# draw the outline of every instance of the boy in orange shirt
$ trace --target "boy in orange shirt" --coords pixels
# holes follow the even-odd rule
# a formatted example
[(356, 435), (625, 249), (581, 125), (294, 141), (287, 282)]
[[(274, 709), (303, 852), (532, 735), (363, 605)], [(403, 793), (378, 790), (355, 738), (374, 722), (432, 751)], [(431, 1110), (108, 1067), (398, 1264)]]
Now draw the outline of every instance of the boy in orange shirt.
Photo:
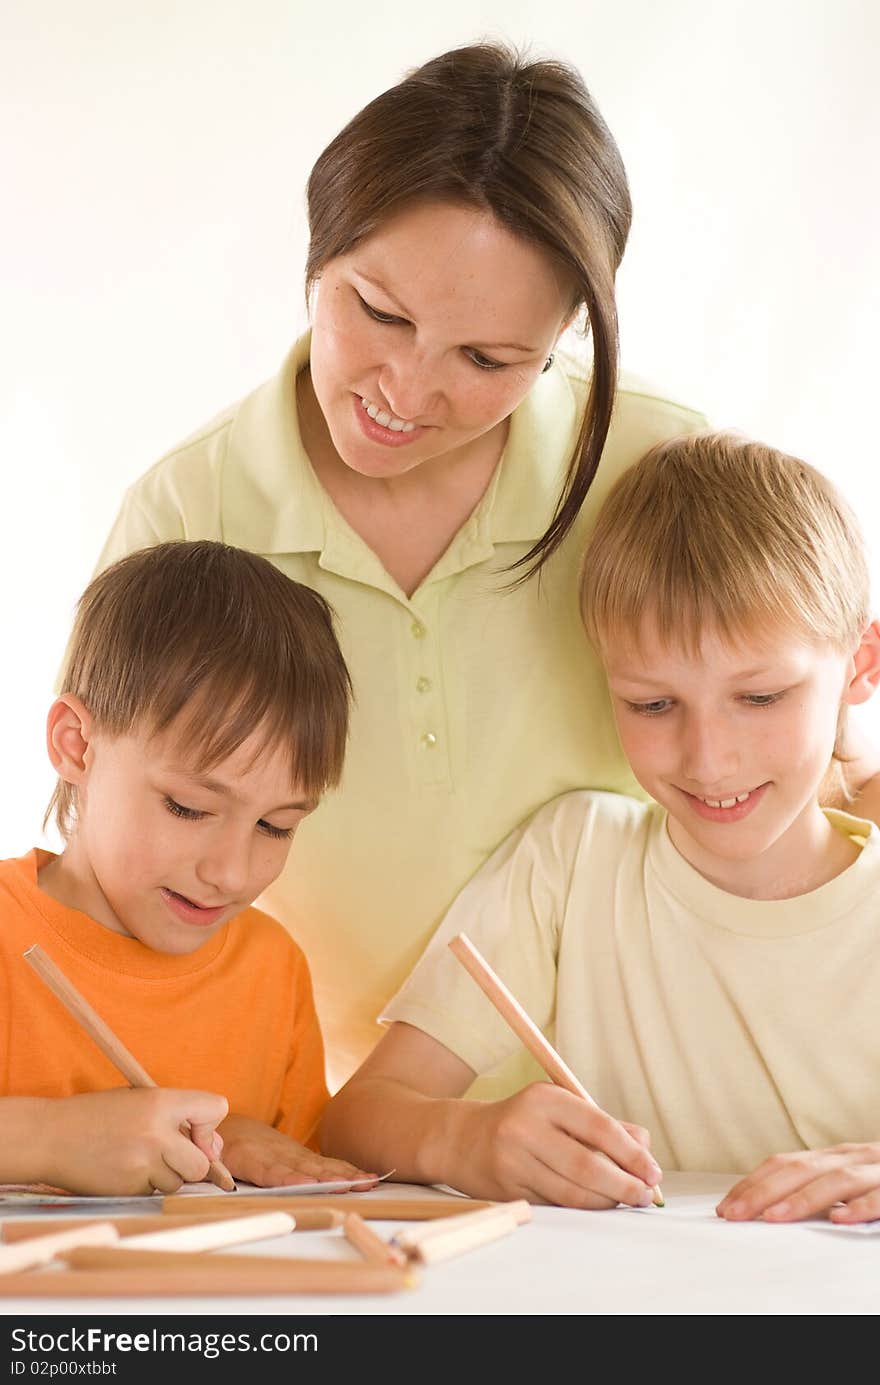
[[(263, 1186), (362, 1176), (350, 1163), (322, 1158), (305, 1145), (327, 1100), (323, 1047), (306, 958), (279, 922), (249, 906), (282, 869), (297, 827), (341, 775), (348, 724), (350, 681), (325, 601), (258, 556), (214, 542), (175, 542), (134, 553), (97, 576), (80, 601), (61, 686), (47, 718), (47, 750), (60, 778), (50, 807), (66, 845), (60, 856), (37, 849), (0, 867), (0, 1143), (0, 1182), (49, 1184), (84, 1194), (171, 1193), (186, 1181), (201, 1181), (220, 1152), (232, 1176)], [(43, 948), (158, 1083), (155, 1089), (131, 1089), (21, 956), (35, 942)]]

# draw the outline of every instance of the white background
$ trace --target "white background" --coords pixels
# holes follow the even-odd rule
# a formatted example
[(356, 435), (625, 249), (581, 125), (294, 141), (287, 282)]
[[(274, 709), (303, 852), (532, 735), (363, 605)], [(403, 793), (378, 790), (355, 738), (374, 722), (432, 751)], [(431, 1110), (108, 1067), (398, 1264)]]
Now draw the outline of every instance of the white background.
[(870, 539), (878, 512), (875, 335), (880, 316), (880, 99), (877, 94), (880, 7), (871, 0), (547, 0), (447, 0), (430, 8), (409, 0), (308, 5), (288, 0), (0, 0), (0, 468), (0, 632), (3, 650), (0, 857), (40, 842), (39, 821), (53, 782), (43, 748), (43, 725), (75, 598), (86, 584), (125, 487), (176, 440), (269, 375), (303, 325), (304, 183), (316, 155), (358, 108), (412, 67), (447, 48), (485, 36), (500, 36), (579, 66), (620, 144), (633, 186), (636, 224), (620, 278), (623, 363), (711, 416), (808, 458), (832, 476), (856, 504)]

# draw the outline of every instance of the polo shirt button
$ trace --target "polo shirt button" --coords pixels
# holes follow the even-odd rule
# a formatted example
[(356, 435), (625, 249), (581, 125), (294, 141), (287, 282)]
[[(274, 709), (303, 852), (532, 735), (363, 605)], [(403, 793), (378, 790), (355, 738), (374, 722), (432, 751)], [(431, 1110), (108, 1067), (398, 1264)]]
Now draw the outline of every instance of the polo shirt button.
[(421, 623), (416, 621), (411, 624), (411, 633), (414, 639), (422, 639), (426, 633), (426, 627)]
[(418, 678), (415, 686), (418, 693), (422, 694), (428, 692), (431, 688), (431, 680), (424, 676)]
[(427, 749), (433, 748), (437, 743), (437, 737), (434, 733), (429, 731), (424, 733), (420, 739), (420, 744), (422, 748)]

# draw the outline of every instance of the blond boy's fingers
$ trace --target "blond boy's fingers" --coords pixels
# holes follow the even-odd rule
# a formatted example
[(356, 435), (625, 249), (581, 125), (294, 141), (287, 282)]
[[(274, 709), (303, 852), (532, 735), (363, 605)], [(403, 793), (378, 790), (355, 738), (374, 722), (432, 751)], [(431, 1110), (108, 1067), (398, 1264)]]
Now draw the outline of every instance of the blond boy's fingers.
[[(650, 1152), (618, 1121), (599, 1108), (588, 1106), (576, 1097), (573, 1103), (567, 1103), (559, 1125), (584, 1145), (590, 1146), (603, 1154), (622, 1171), (651, 1189), (662, 1180), (662, 1171)], [(618, 1201), (633, 1201), (630, 1197), (617, 1197)]]
[(880, 1164), (850, 1164), (838, 1166), (818, 1177), (794, 1194), (767, 1208), (763, 1215), (766, 1222), (796, 1221), (827, 1213), (838, 1201), (850, 1205), (880, 1188)]
[[(746, 1177), (738, 1181), (716, 1208), (717, 1215), (728, 1220), (748, 1220), (767, 1215), (770, 1220), (794, 1220), (827, 1208), (840, 1198), (832, 1196), (822, 1203), (827, 1191), (820, 1181), (826, 1174), (860, 1165), (871, 1165), (880, 1161), (880, 1144), (853, 1144), (817, 1151), (802, 1151), (772, 1156)], [(777, 1209), (772, 1217), (768, 1215), (771, 1208)]]
[(878, 1176), (878, 1185), (862, 1195), (854, 1198), (841, 1206), (833, 1206), (829, 1212), (829, 1218), (833, 1223), (846, 1224), (880, 1220), (880, 1176)]
[(540, 1148), (532, 1148), (531, 1155), (534, 1171), (527, 1180), (541, 1198), (559, 1205), (588, 1209), (616, 1206), (621, 1203), (632, 1206), (648, 1206), (652, 1199), (650, 1188), (639, 1178), (626, 1172), (600, 1150), (588, 1148), (561, 1130), (551, 1130), (542, 1134)]

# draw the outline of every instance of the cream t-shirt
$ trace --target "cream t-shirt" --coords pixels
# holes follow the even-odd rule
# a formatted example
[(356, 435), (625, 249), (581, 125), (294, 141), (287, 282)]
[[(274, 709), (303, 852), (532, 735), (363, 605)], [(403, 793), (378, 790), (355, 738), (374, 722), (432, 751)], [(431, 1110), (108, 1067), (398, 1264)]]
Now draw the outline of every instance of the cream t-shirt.
[(440, 1041), (477, 1072), (490, 1068), (518, 1048), (518, 1041), (445, 944), (463, 931), (492, 965), (595, 1099), (610, 1115), (646, 1126), (663, 1169), (746, 1172), (772, 1153), (880, 1138), (880, 837), (876, 826), (828, 809), (833, 825), (863, 846), (856, 861), (839, 876), (805, 896), (771, 902), (740, 898), (715, 887), (689, 865), (671, 843), (664, 810), (619, 795), (576, 791), (551, 802), (504, 842), (455, 901), (419, 966), (384, 1011), (382, 1021), (407, 1021)]
[[(545, 801), (581, 785), (640, 794), (620, 751), (602, 671), (581, 630), (577, 599), (577, 565), (600, 502), (617, 476), (659, 440), (705, 426), (705, 419), (629, 380), (622, 384), (598, 475), (572, 533), (536, 579), (510, 591), (506, 567), (528, 551), (550, 522), (575, 439), (586, 391), (584, 372), (561, 356), (512, 415), (505, 454), (481, 502), (412, 597), (407, 597), (333, 505), (311, 468), (299, 434), (294, 380), (310, 354), (308, 335), (295, 345), (279, 374), (165, 457), (131, 487), (99, 561), (100, 568), (137, 548), (172, 538), (218, 539), (264, 555), (289, 576), (319, 591), (336, 611), (338, 635), (355, 684), (355, 705), (343, 783), (299, 829), (285, 872), (260, 902), (289, 928), (309, 958), (327, 1050), (331, 1089), (351, 1072), (381, 1035), (374, 1018), (414, 965), (457, 892), (504, 837)], [(496, 1091), (523, 1079), (507, 1074)]]

